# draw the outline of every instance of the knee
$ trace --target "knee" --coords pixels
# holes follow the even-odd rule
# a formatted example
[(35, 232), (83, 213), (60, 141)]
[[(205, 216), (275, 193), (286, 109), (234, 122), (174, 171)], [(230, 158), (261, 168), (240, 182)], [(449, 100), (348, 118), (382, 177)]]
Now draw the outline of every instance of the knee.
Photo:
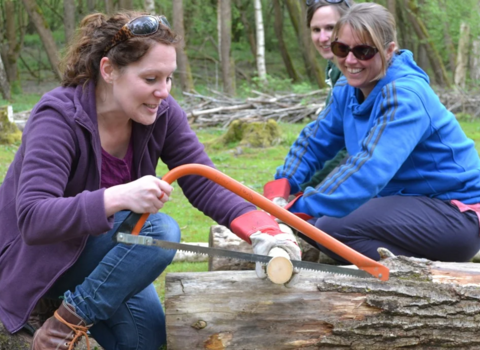
[[(150, 226), (148, 230), (150, 232), (145, 232), (145, 234), (154, 238), (166, 241), (175, 242), (180, 242), (181, 233), (180, 228), (178, 224), (174, 219), (167, 215), (163, 213), (158, 213), (150, 216), (152, 217), (149, 221)], [(172, 262), (176, 252), (175, 250), (167, 249), (162, 249), (161, 259), (159, 259), (162, 265), (167, 265)]]
[(315, 226), (329, 235), (337, 239), (341, 239), (345, 235), (346, 231), (346, 226), (342, 220), (338, 218), (328, 217), (322, 217), (315, 222)]

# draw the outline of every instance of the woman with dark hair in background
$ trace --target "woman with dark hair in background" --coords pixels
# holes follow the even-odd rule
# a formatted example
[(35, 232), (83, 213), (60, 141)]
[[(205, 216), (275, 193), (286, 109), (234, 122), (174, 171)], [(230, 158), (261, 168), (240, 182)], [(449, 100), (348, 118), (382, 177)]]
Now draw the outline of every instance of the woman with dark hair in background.
[[(319, 53), (323, 58), (327, 60), (327, 64), (325, 72), (326, 82), (332, 89), (342, 74), (333, 61), (334, 56), (331, 50), (330, 46), (332, 39), (331, 37), (333, 29), (338, 20), (347, 12), (350, 7), (354, 4), (352, 0), (307, 0), (307, 25), (310, 29), (312, 42)], [(335, 157), (331, 160), (326, 162), (323, 168), (315, 173), (307, 182), (300, 186), (303, 191), (306, 187), (314, 187), (321, 183), (328, 174), (346, 158), (348, 152), (344, 149), (339, 151)], [(332, 93), (331, 89), (325, 101), (325, 107), (329, 103)]]

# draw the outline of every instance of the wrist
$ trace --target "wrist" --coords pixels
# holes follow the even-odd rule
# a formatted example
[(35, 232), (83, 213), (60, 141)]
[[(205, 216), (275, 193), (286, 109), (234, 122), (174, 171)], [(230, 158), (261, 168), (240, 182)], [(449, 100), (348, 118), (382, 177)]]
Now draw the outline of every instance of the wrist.
[(124, 196), (120, 192), (122, 185), (116, 185), (118, 186), (113, 186), (104, 190), (104, 204), (105, 208), (106, 216), (109, 217), (122, 210), (126, 208), (124, 204)]

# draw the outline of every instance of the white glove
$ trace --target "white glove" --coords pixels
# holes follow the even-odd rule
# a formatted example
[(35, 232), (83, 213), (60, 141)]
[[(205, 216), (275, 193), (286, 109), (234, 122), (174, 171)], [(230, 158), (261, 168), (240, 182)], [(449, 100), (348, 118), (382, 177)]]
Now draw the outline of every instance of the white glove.
[(283, 208), (284, 207), (288, 204), (288, 201), (282, 197), (276, 197), (272, 199), (272, 202), (277, 205)]
[[(291, 260), (301, 260), (301, 251), (296, 241), (296, 239), (291, 228), (284, 224), (278, 224), (282, 232), (274, 236), (258, 231), (250, 236), (254, 253), (262, 255), (268, 255), (271, 250), (276, 247), (281, 248), (287, 252)], [(256, 273), (259, 278), (263, 279), (267, 278), (266, 269), (266, 265), (260, 263), (256, 263)], [(295, 267), (292, 277), (285, 285), (286, 287), (290, 287), (294, 285), (298, 279), (299, 270)]]

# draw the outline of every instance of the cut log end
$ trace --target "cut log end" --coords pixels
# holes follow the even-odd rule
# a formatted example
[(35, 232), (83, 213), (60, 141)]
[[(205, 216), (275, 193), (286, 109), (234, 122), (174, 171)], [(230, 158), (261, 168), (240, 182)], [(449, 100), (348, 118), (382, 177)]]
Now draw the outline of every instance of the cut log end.
[(293, 272), (293, 265), (290, 260), (288, 253), (284, 250), (280, 248), (273, 248), (268, 255), (273, 257), (269, 262), (266, 269), (267, 275), (269, 279), (272, 283), (279, 284), (283, 284), (287, 282), (291, 279)]

